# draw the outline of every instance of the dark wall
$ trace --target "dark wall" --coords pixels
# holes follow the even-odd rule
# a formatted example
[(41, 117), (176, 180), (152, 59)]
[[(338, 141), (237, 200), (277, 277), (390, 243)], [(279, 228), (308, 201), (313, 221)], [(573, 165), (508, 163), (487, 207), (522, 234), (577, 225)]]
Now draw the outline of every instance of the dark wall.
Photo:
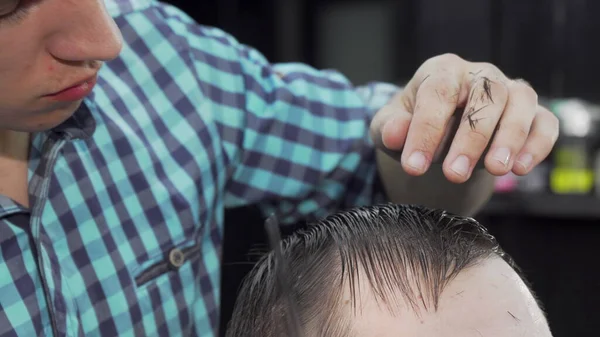
[[(489, 61), (499, 65), (509, 76), (526, 78), (541, 94), (555, 96), (576, 96), (597, 102), (600, 82), (596, 80), (600, 75), (600, 49), (596, 48), (597, 35), (600, 30), (600, 2), (592, 0), (336, 0), (213, 0), (195, 1), (171, 0), (170, 2), (185, 10), (201, 23), (222, 28), (231, 33), (241, 41), (257, 48), (273, 61), (290, 61), (277, 52), (278, 7), (292, 2), (300, 3), (303, 10), (298, 12), (303, 37), (295, 43), (301, 46), (301, 51), (293, 61), (305, 61), (318, 66), (316, 42), (322, 33), (315, 29), (316, 17), (329, 4), (371, 2), (387, 4), (396, 14), (396, 43), (398, 50), (398, 65), (392, 67), (396, 77), (408, 79), (420, 64), (429, 57), (446, 52), (453, 52), (473, 61)], [(339, 38), (352, 39), (352, 35)]]
[[(598, 102), (600, 67), (600, 51), (596, 47), (600, 26), (600, 1), (585, 0), (362, 0), (385, 3), (398, 14), (394, 24), (393, 47), (396, 63), (389, 67), (393, 78), (407, 80), (424, 60), (437, 54), (452, 52), (474, 61), (488, 61), (496, 64), (510, 76), (525, 78), (544, 96), (574, 96)], [(597, 260), (596, 246), (600, 239), (600, 218), (558, 217), (510, 210), (496, 210), (481, 215), (481, 221), (489, 227), (506, 249), (523, 268), (538, 295), (545, 304), (555, 337), (592, 336), (600, 332), (600, 311), (597, 304), (600, 300), (600, 264)], [(278, 6), (292, 0), (215, 0), (191, 1), (170, 1), (187, 11), (201, 23), (220, 27), (236, 36), (239, 40), (257, 48), (273, 61), (290, 61), (290, 55), (294, 55), (293, 61), (304, 61), (320, 67), (319, 39), (324, 33), (317, 28), (318, 19), (328, 5), (344, 3), (355, 4), (361, 0), (300, 0), (303, 11), (298, 11), (300, 35), (295, 36), (299, 52), (287, 54), (281, 52), (277, 33), (281, 33)], [(223, 286), (223, 323), (228, 320), (240, 279), (252, 267), (248, 253), (251, 247), (264, 242), (261, 216), (253, 209), (229, 211), (226, 217)], [(359, 62), (347, 71), (367, 66)], [(350, 41), (354, 36), (339, 36)]]
[(202, 24), (220, 28), (231, 34), (241, 41), (258, 49), (270, 59), (275, 57), (274, 45), (275, 27), (274, 21), (275, 13), (274, 0), (251, 0), (247, 1), (233, 0), (206, 0), (200, 1), (178, 0), (164, 1), (172, 4), (184, 10), (196, 20)]

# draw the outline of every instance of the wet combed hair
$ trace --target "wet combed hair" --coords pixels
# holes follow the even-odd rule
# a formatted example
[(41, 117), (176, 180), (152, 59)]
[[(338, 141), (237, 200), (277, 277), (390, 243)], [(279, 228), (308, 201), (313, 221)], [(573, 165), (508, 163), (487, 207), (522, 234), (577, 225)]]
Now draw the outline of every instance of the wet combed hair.
[(372, 289), (377, 301), (386, 305), (391, 311), (399, 296), (416, 310), (437, 310), (439, 298), (445, 286), (461, 271), (493, 256), (499, 256), (516, 268), (513, 262), (501, 249), (495, 239), (485, 228), (472, 218), (456, 216), (443, 211), (418, 206), (388, 204), (384, 205), (358, 208), (335, 214), (310, 226), (306, 229), (293, 234), (282, 242), (283, 263), (287, 264), (291, 289), (287, 294), (282, 292), (277, 282), (274, 254), (270, 253), (261, 259), (243, 283), (226, 337), (286, 337), (285, 315), (290, 312), (284, 297), (289, 295), (296, 304), (301, 326), (313, 336), (349, 336), (352, 328), (350, 316), (341, 310), (340, 302), (344, 289), (350, 289), (353, 305), (356, 305), (358, 277), (365, 277)]

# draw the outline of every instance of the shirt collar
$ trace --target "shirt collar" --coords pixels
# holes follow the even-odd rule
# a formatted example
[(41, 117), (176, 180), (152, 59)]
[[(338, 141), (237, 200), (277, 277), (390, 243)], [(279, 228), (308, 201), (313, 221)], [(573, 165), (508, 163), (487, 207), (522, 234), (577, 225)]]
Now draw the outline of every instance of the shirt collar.
[(5, 196), (0, 194), (0, 219), (12, 215), (19, 213), (26, 213), (27, 211), (25, 208), (15, 202), (11, 199)]
[(89, 139), (93, 134), (96, 127), (96, 122), (89, 108), (90, 102), (86, 100), (80, 106), (73, 115), (61, 124), (51, 130), (50, 132), (60, 135), (65, 135), (72, 139)]

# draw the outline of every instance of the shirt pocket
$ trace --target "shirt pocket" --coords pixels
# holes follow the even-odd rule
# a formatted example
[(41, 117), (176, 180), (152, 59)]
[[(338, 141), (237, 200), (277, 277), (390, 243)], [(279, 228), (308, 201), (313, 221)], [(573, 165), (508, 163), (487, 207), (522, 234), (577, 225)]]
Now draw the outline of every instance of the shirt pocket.
[(135, 283), (138, 288), (143, 287), (164, 276), (176, 273), (181, 268), (187, 263), (190, 263), (198, 259), (201, 253), (201, 245), (200, 241), (193, 240), (195, 241), (188, 241), (173, 247), (165, 252), (160, 256), (146, 263), (140, 267), (138, 272), (134, 274), (134, 279)]

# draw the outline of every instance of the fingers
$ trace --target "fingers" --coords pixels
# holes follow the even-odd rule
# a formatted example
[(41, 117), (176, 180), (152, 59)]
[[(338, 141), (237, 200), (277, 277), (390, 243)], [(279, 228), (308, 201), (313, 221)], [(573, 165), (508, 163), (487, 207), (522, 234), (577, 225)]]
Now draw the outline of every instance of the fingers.
[[(525, 81), (508, 81), (505, 107), (499, 110), (486, 108), (490, 121), (480, 121), (480, 128), (473, 130), (473, 122), (463, 119), (463, 123), (459, 129), (444, 164), (444, 173), (449, 180), (459, 183), (468, 180), (477, 161), (486, 148), (486, 144), (492, 140), (485, 161), (485, 168), (494, 175), (504, 175), (512, 170), (515, 174), (522, 175), (529, 173), (531, 169), (548, 156), (558, 137), (558, 120), (550, 111), (538, 106), (537, 94)], [(467, 105), (466, 113), (471, 110), (471, 105), (474, 100), (473, 96)], [(468, 129), (465, 123), (469, 122)]]
[(518, 175), (524, 175), (530, 172), (532, 168), (537, 165), (549, 155), (557, 140), (559, 135), (559, 121), (557, 117), (545, 108), (539, 107), (533, 121), (533, 123), (525, 144), (517, 156), (516, 161), (511, 171)]
[(420, 175), (426, 172), (430, 166), (436, 152), (440, 145), (461, 97), (461, 89), (462, 69), (455, 67), (445, 67), (441, 64), (436, 68), (430, 69), (431, 75), (425, 76), (418, 88), (412, 109), (412, 116), (401, 159), (404, 170), (411, 175)]
[(469, 179), (474, 168), (488, 148), (484, 163), (487, 170), (494, 175), (504, 175), (512, 170), (516, 174), (526, 174), (549, 154), (558, 137), (558, 120), (551, 112), (538, 106), (536, 93), (525, 81), (511, 81), (495, 66), (485, 63), (469, 63), (453, 55), (443, 55), (432, 59), (423, 64), (401, 94), (397, 95), (389, 104), (377, 113), (371, 125), (371, 135), (376, 145), (401, 161), (404, 171), (415, 176), (424, 174), (430, 167), (433, 160), (441, 153), (448, 152), (443, 164), (444, 175), (452, 182), (461, 183)]
[[(471, 77), (468, 98), (458, 131), (457, 131), (443, 166), (444, 173), (449, 180), (456, 183), (462, 183), (469, 179), (474, 168), (494, 135), (498, 123), (505, 111), (509, 95), (508, 81), (496, 67), (486, 64), (477, 64), (479, 70), (471, 72), (467, 75)], [(507, 150), (501, 149), (505, 153), (500, 153), (502, 162), (506, 162)], [(537, 98), (532, 106), (531, 112), (536, 110)]]
[(517, 156), (520, 152), (525, 144), (530, 132), (533, 121), (537, 113), (538, 105), (538, 100), (537, 93), (528, 84), (523, 81), (511, 81), (509, 84), (509, 98), (503, 115), (501, 119), (495, 136), (485, 160), (485, 166), (489, 172), (495, 175), (504, 175), (511, 171), (514, 165)]
[(401, 95), (396, 95), (389, 104), (380, 109), (373, 119), (370, 126), (370, 134), (375, 146), (385, 151), (389, 155), (396, 159), (400, 160), (400, 152), (403, 148), (408, 130), (412, 117), (412, 115), (405, 110)]

